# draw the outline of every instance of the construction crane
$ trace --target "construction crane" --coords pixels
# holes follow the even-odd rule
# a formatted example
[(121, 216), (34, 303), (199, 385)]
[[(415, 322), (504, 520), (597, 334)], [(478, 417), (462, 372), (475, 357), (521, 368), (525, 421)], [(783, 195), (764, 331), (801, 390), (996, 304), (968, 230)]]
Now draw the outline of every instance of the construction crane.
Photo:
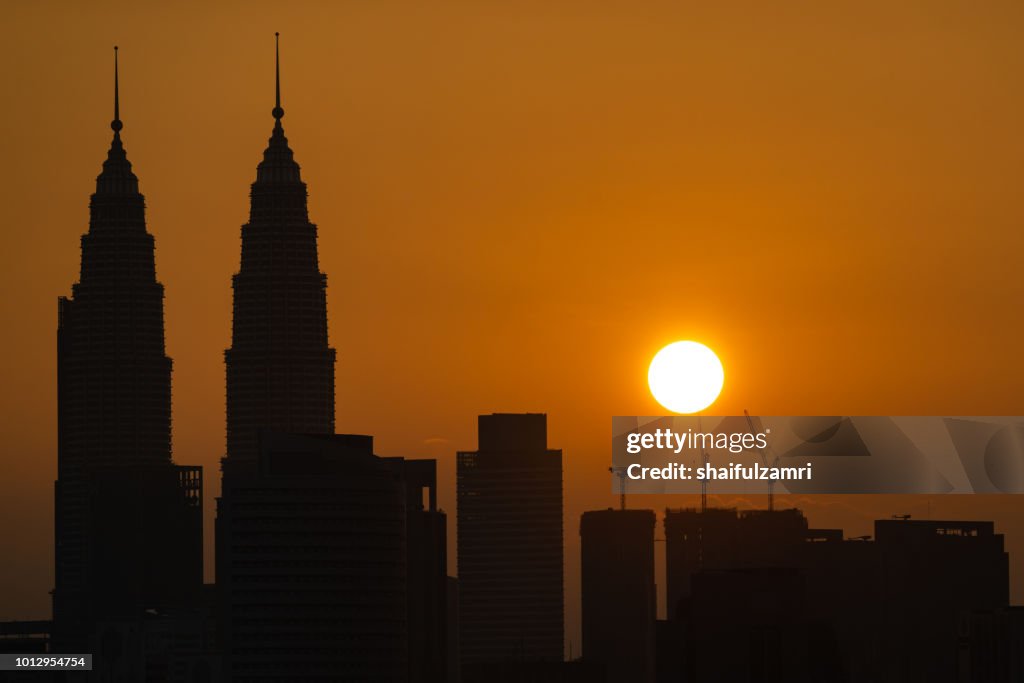
[[(707, 477), (701, 479), (701, 505), (700, 509), (702, 514), (706, 513), (707, 509)], [(701, 438), (702, 465), (706, 474), (709, 461), (706, 449), (704, 447), (704, 439)], [(698, 416), (698, 432), (703, 433), (701, 416)]]
[(626, 468), (622, 467), (617, 468), (609, 466), (608, 471), (614, 475), (618, 476), (620, 480), (620, 510), (626, 510)]
[[(759, 453), (765, 467), (777, 467), (779, 463), (779, 456), (775, 456), (770, 466), (768, 462), (768, 454), (765, 449), (758, 447), (756, 449)], [(774, 512), (774, 480), (768, 479), (768, 512)], [(752, 419), (748, 411), (744, 408), (744, 414), (746, 418), (750, 434), (754, 435), (754, 427)]]

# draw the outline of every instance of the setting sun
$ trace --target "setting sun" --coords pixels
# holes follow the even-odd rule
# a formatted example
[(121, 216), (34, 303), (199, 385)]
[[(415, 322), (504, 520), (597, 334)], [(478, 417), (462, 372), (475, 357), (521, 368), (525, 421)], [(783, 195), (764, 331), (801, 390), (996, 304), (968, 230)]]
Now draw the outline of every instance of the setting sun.
[(705, 345), (694, 341), (679, 341), (664, 347), (652, 359), (648, 374), (648, 382), (652, 395), (664, 408), (677, 413), (695, 413), (708, 407), (716, 400), (722, 388), (724, 380), (723, 366), (715, 353)]

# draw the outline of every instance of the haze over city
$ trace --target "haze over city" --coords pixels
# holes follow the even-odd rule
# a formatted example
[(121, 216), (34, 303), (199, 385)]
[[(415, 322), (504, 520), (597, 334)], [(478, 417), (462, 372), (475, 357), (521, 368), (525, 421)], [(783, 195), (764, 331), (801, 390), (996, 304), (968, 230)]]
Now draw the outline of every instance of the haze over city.
[[(447, 3), (429, 10), (410, 3), (285, 5), (258, 3), (157, 5), (41, 3), (11, 5), (2, 55), (8, 98), (1, 114), (6, 160), (0, 181), (8, 217), (0, 242), (5, 486), (0, 501), (0, 534), (19, 543), (0, 568), (0, 619), (46, 618), (53, 584), (53, 483), (56, 472), (56, 302), (78, 278), (79, 240), (87, 227), (89, 197), (110, 141), (112, 45), (120, 45), (122, 138), (147, 200), (147, 228), (155, 236), (157, 277), (164, 284), (168, 356), (173, 358), (173, 452), (176, 460), (205, 466), (206, 578), (212, 577), (212, 520), (225, 444), (223, 351), (230, 346), (232, 277), (239, 267), (239, 227), (247, 220), (249, 186), (273, 122), (273, 31), (282, 33), (282, 90), (289, 141), (309, 186), (310, 220), (319, 226), (320, 269), (328, 275), (329, 344), (337, 350), (336, 431), (375, 435), (379, 455), (438, 458), (439, 505), (455, 513), (455, 451), (476, 448), (476, 415), (494, 412), (547, 412), (550, 447), (564, 449), (567, 639), (578, 639), (579, 514), (618, 503), (608, 487), (610, 415), (659, 414), (646, 382), (647, 364), (658, 349), (677, 339), (699, 339), (716, 350), (725, 368), (725, 387), (712, 409), (716, 414), (1017, 414), (1024, 371), (1017, 357), (1024, 209), (1018, 202), (1024, 102), (1016, 85), (1024, 57), (1018, 38), (1024, 8), (1010, 2), (974, 7), (952, 3), (851, 6), (680, 6), (676, 3), (524, 5)], [(1011, 599), (1021, 601), (1024, 528), (1012, 497), (829, 497), (781, 499), (804, 509), (813, 524), (869, 534), (872, 520), (901, 512), (920, 517), (995, 520), (1011, 555)], [(692, 498), (636, 497), (631, 507), (694, 505)], [(763, 507), (764, 500), (722, 498), (717, 503)], [(453, 573), (455, 531), (448, 533)]]

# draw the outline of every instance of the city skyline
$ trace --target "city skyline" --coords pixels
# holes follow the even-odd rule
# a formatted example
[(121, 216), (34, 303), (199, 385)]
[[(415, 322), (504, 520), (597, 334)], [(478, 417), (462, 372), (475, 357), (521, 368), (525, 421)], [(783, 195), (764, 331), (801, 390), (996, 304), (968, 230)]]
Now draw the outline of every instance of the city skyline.
[[(455, 287), (452, 281), (434, 282), (426, 279), (426, 292), (417, 288), (432, 269), (417, 268), (416, 245), (394, 244), (396, 236), (412, 230), (403, 226), (392, 225), (393, 232), (350, 229), (356, 221), (339, 219), (337, 209), (326, 199), (340, 186), (324, 170), (333, 166), (357, 165), (373, 156), (329, 155), (320, 147), (319, 141), (332, 138), (320, 117), (328, 106), (318, 109), (311, 101), (317, 90), (309, 79), (309, 65), (304, 70), (297, 56), (288, 57), (294, 79), (286, 84), (286, 97), (295, 97), (302, 104), (289, 105), (289, 111), (304, 110), (302, 116), (290, 119), (301, 132), (292, 133), (298, 142), (308, 173), (315, 178), (317, 190), (310, 201), (313, 202), (312, 221), (328, 227), (330, 248), (324, 249), (325, 271), (331, 274), (334, 294), (329, 311), (333, 318), (330, 342), (339, 351), (339, 368), (345, 368), (339, 376), (338, 432), (376, 433), (382, 441), (382, 454), (436, 457), (441, 461), (439, 476), (442, 499), (450, 514), (454, 512), (454, 452), (472, 447), (472, 425), (477, 415), (497, 411), (538, 411), (550, 414), (553, 427), (551, 441), (565, 449), (567, 482), (565, 517), (570, 530), (580, 511), (615, 505), (614, 497), (607, 493), (607, 413), (651, 413), (652, 402), (643, 385), (641, 369), (651, 354), (647, 352), (686, 327), (686, 324), (672, 323), (669, 330), (653, 330), (664, 311), (665, 305), (682, 299), (677, 294), (642, 306), (644, 316), (633, 311), (623, 320), (613, 310), (610, 317), (580, 326), (572, 316), (556, 317), (546, 302), (544, 290), (519, 289), (523, 283), (511, 271), (508, 264), (487, 263), (482, 272), (498, 275), (484, 291), (504, 295), (497, 300), (516, 314), (513, 319), (527, 321), (527, 333), (552, 335), (552, 346), (525, 356), (523, 365), (512, 364), (517, 373), (527, 376), (522, 382), (501, 371), (499, 361), (510, 349), (499, 346), (496, 350), (470, 349), (469, 358), (488, 370), (484, 376), (490, 381), (466, 386), (467, 377), (452, 377), (452, 393), (439, 407), (423, 399), (431, 394), (422, 387), (435, 386), (439, 376), (416, 366), (417, 348), (435, 349), (447, 338), (453, 347), (466, 351), (462, 337), (468, 333), (482, 334), (488, 330), (502, 330), (500, 317), (496, 328), (483, 317), (473, 326), (458, 328), (449, 336), (439, 335), (426, 319), (410, 312), (410, 300), (436, 313), (450, 305), (475, 320), (472, 311), (482, 302)], [(198, 188), (185, 183), (184, 197), (177, 199), (175, 185), (165, 174), (160, 155), (155, 153), (161, 130), (181, 122), (183, 130), (195, 132), (213, 126), (198, 126), (199, 120), (175, 121), (175, 116), (143, 109), (124, 116), (132, 121), (126, 134), (142, 178), (143, 190), (153, 203), (149, 218), (161, 249), (157, 253), (157, 275), (167, 288), (169, 354), (175, 359), (175, 389), (174, 392), (176, 462), (201, 462), (211, 474), (216, 472), (215, 463), (223, 454), (223, 391), (217, 386), (223, 377), (215, 366), (227, 341), (220, 341), (231, 315), (224, 315), (223, 306), (207, 306), (206, 299), (219, 291), (221, 299), (229, 297), (231, 289), (225, 284), (237, 261), (237, 226), (242, 220), (218, 220), (216, 225), (190, 226), (184, 217), (196, 215), (197, 209), (218, 207), (214, 214), (241, 214), (242, 180), (247, 183), (251, 174), (252, 147), (266, 136), (260, 127), (253, 136), (250, 131), (264, 125), (269, 89), (265, 70), (254, 68), (255, 80), (262, 85), (243, 98), (253, 104), (239, 123), (238, 145), (243, 150), (229, 163), (246, 166), (243, 173), (228, 174), (235, 186), (229, 187), (218, 178), (212, 184), (206, 179), (212, 197), (194, 192)], [(57, 197), (54, 206), (43, 209), (36, 220), (45, 220), (49, 229), (46, 239), (55, 253), (70, 252), (81, 232), (85, 194), (73, 190), (94, 175), (97, 156), (93, 149), (99, 143), (102, 127), (109, 120), (109, 109), (81, 107), (87, 113), (71, 112), (72, 119), (92, 121), (80, 131), (71, 125), (75, 146), (59, 149), (44, 148), (43, 157), (52, 161), (68, 159), (54, 174), (59, 181), (59, 188), (51, 185), (48, 190)], [(870, 393), (851, 392), (848, 404), (838, 406), (840, 392), (833, 399), (836, 412), (859, 412), (851, 409), (862, 405), (860, 412), (1015, 412), (1009, 387), (1015, 382), (1014, 368), (997, 375), (980, 359), (974, 367), (992, 374), (980, 376), (977, 385), (995, 387), (990, 398), (970, 387), (967, 378), (961, 378), (964, 399), (943, 393), (913, 404), (916, 410), (899, 409), (897, 404), (911, 407), (912, 397), (895, 391), (896, 398), (875, 398)], [(12, 437), (14, 443), (29, 444), (32, 447), (12, 448), (13, 474), (27, 476), (27, 491), (39, 491), (31, 484), (46, 477), (53, 460), (53, 451), (47, 452), (46, 441), (26, 437), (22, 425), (38, 424), (36, 432), (53, 432), (48, 430), (46, 401), (36, 399), (36, 392), (51, 396), (53, 367), (46, 367), (29, 350), (27, 367), (41, 369), (35, 381), (40, 388), (28, 391), (25, 406), (16, 406), (11, 403), (15, 392), (5, 394), (11, 416), (34, 415), (42, 421), (35, 423), (29, 420), (12, 419), (12, 427), (18, 427)], [(37, 327), (29, 323), (25, 328), (26, 338), (33, 340), (32, 345), (40, 345), (40, 356), (46, 355), (46, 366), (52, 366), (53, 353), (45, 354), (46, 344), (52, 344), (52, 298), (65, 291), (70, 280), (66, 256), (42, 264), (38, 256), (35, 261), (43, 272), (41, 279), (24, 291), (19, 301), (4, 301), (10, 318), (34, 322), (36, 316), (47, 316), (47, 335), (26, 334)], [(745, 345), (739, 329), (731, 329), (719, 320), (717, 331), (710, 331), (726, 340), (716, 347), (724, 349), (728, 374), (731, 368), (740, 387), (758, 386), (752, 377), (764, 381), (775, 369), (758, 374), (757, 354), (749, 351), (745, 355), (736, 350)], [(965, 514), (954, 510), (974, 510), (967, 515), (994, 518), (1007, 534), (1012, 556), (1021, 556), (1011, 550), (1015, 541), (1019, 549), (1020, 530), (1009, 525), (1004, 500), (947, 501), (933, 498), (927, 504), (939, 510), (953, 510), (944, 515), (961, 519)], [(359, 261), (358, 254), (370, 252), (356, 250), (346, 255), (344, 239), (352, 239), (363, 247), (378, 247), (379, 253), (394, 259), (378, 258), (374, 264), (396, 263), (394, 279), (406, 282), (407, 292), (403, 297), (379, 281), (388, 279), (391, 270), (381, 270), (376, 279), (361, 280), (344, 267)], [(813, 398), (801, 399), (799, 388), (792, 397), (784, 397), (772, 392), (741, 391), (727, 379), (726, 392), (716, 407), (719, 411), (738, 413), (746, 406), (743, 395), (762, 395), (762, 401), (779, 401), (771, 404), (776, 412), (816, 412), (799, 408), (812, 406)], [(852, 515), (867, 519), (905, 510), (922, 517), (926, 501), (913, 499), (874, 499)], [(176, 98), (162, 89), (142, 72), (143, 62), (128, 62), (134, 84), (124, 90), (137, 93), (125, 101), (143, 102), (138, 95), (144, 82), (155, 107), (157, 102), (172, 103)], [(586, 372), (593, 369), (585, 364), (604, 359), (615, 358), (609, 373), (615, 380), (597, 381), (606, 391), (590, 391)], [(628, 358), (624, 352), (609, 352), (610, 340), (597, 338), (618, 321), (644, 326), (629, 333), (621, 331), (608, 334), (612, 340), (622, 341), (622, 333), (630, 337)], [(18, 562), (8, 571), (12, 573), (9, 585), (24, 585), (26, 575), (37, 572), (25, 568), (47, 565), (30, 559), (45, 554), (43, 550), (27, 556), (32, 564)], [(267, 33), (253, 35), (245, 47), (246, 60), (264, 59)], [(487, 243), (479, 237), (470, 237), (467, 241), (456, 240), (460, 233), (446, 233), (452, 242), (476, 247), (469, 251), (481, 259), (488, 256)], [(406, 324), (411, 345), (397, 344), (388, 351), (373, 342), (379, 336), (399, 338)], [(107, 64), (109, 45), (95, 46), (96, 58), (92, 65), (96, 67), (96, 82), (109, 72), (101, 64)], [(545, 324), (568, 321), (568, 327), (577, 333), (588, 329), (590, 336), (581, 341), (577, 336), (561, 339), (558, 328), (549, 329)], [(29, 244), (18, 242), (12, 252), (31, 260), (31, 253), (39, 253), (34, 234), (24, 238)], [(396, 378), (387, 379), (378, 390), (382, 393), (367, 390), (373, 386), (366, 383), (376, 373), (393, 366)], [(558, 370), (553, 366), (573, 357), (571, 353), (586, 342), (594, 342), (582, 355), (582, 360), (574, 360), (566, 370)], [(808, 357), (808, 373), (837, 359), (828, 353)], [(386, 303), (399, 303), (398, 311), (409, 315), (395, 315), (411, 322), (390, 320), (391, 316), (375, 311), (379, 307), (387, 308)], [(211, 148), (191, 141), (181, 162), (186, 156), (193, 161)], [(11, 607), (12, 610), (31, 610), (45, 604), (45, 593), (35, 599)], [(225, 239), (214, 239), (215, 249), (202, 248), (209, 236), (202, 229), (217, 228)], [(591, 392), (601, 397), (584, 407), (574, 407), (573, 398)], [(566, 575), (572, 577), (579, 573), (571, 564), (578, 553), (566, 550)], [(560, 256), (573, 255), (572, 243), (557, 243), (554, 253)], [(828, 514), (822, 507), (861, 505), (864, 501), (813, 504), (819, 506), (819, 514)], [(616, 238), (606, 229), (598, 232), (604, 243), (627, 238), (629, 231)], [(637, 507), (662, 507), (658, 498), (637, 501)], [(779, 342), (768, 338), (757, 342), (764, 344), (768, 358)], [(383, 410), (386, 398), (396, 397), (398, 409), (389, 413)], [(212, 514), (211, 497), (216, 493), (209, 489), (204, 503), (208, 522)], [(447, 254), (449, 247), (439, 246), (425, 252), (438, 258)], [(536, 303), (544, 315), (534, 320), (526, 303)], [(30, 504), (42, 520), (48, 512), (45, 504)], [(924, 359), (906, 371), (912, 376), (927, 367)], [(543, 239), (536, 250), (519, 253), (521, 256), (544, 255)], [(969, 263), (977, 263), (980, 268), (984, 254), (967, 253)], [(11, 505), (26, 509), (21, 493), (10, 498)], [(1015, 567), (1013, 584), (1019, 601), (1020, 569)], [(969, 349), (981, 343), (972, 337), (952, 337), (963, 340)], [(235, 255), (227, 258), (222, 253), (224, 244), (233, 244)], [(38, 455), (38, 461), (48, 463), (40, 471), (27, 456)], [(48, 540), (47, 524), (39, 524), (36, 531)], [(207, 527), (207, 557), (212, 556), (210, 527)], [(430, 332), (417, 346), (416, 329)], [(725, 305), (730, 310), (748, 309), (748, 303)], [(356, 396), (369, 396), (368, 405), (357, 406)], [(424, 406), (426, 415), (412, 415), (413, 406)], [(212, 259), (200, 269), (196, 263), (202, 255)], [(453, 357), (441, 364), (441, 372), (452, 367)], [(526, 394), (537, 381), (542, 387), (536, 394)], [(385, 169), (376, 168), (382, 183), (387, 180)], [(806, 378), (801, 386), (806, 391), (815, 384)], [(50, 221), (57, 215), (70, 216), (69, 221)], [(947, 321), (932, 321), (940, 333)], [(567, 273), (565, 287), (572, 291), (571, 274)], [(766, 405), (753, 402), (749, 406), (755, 412)], [(830, 519), (822, 525), (849, 526)], [(208, 278), (216, 283), (208, 292), (204, 288)], [(22, 349), (21, 341), (12, 341), (12, 349)], [(231, 129), (221, 125), (218, 132), (223, 136)], [(342, 194), (350, 199), (356, 196), (354, 189)], [(1004, 237), (1006, 245), (1014, 244), (1014, 236)], [(302, 41), (295, 39), (297, 52), (301, 54)], [(182, 241), (192, 241), (188, 249), (182, 250)], [(2, 616), (9, 618), (21, 616), (17, 611)], [(444, 293), (444, 304), (432, 298)], [(80, 167), (92, 164), (86, 173), (80, 173)], [(415, 381), (401, 382), (403, 373)], [(612, 261), (603, 261), (602, 268), (612, 267)], [(370, 295), (364, 282), (373, 282)], [(611, 407), (629, 407), (629, 410), (608, 410)], [(937, 380), (923, 380), (924, 388)], [(207, 105), (201, 108), (208, 113), (215, 109)], [(12, 271), (19, 272), (19, 264), (12, 264)], [(360, 210), (368, 211), (371, 205), (363, 204)], [(19, 187), (17, 178), (8, 188)], [(103, 98), (108, 103), (109, 84)], [(223, 159), (233, 156), (223, 149)], [(953, 410), (977, 405), (973, 410)], [(521, 188), (525, 176), (517, 176)], [(208, 387), (204, 377), (212, 373)], [(570, 545), (575, 534), (567, 533)], [(461, 391), (469, 396), (453, 397)], [(864, 388), (854, 381), (854, 389)], [(40, 118), (40, 124), (46, 120), (46, 114)], [(354, 136), (346, 144), (355, 144)], [(836, 384), (842, 386), (842, 374)], [(891, 382), (899, 384), (899, 375)], [(719, 303), (731, 298), (722, 296)], [(48, 297), (45, 307), (40, 301)], [(1004, 263), (995, 257), (997, 265)]]

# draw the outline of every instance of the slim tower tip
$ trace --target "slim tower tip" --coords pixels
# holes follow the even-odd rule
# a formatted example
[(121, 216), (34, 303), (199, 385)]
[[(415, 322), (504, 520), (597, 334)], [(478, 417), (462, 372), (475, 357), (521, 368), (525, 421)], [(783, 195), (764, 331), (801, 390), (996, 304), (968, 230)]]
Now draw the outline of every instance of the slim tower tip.
[(114, 117), (111, 123), (111, 128), (117, 133), (124, 127), (119, 116), (119, 87), (118, 64), (118, 47), (116, 44), (114, 47)]
[(275, 32), (275, 106), (272, 112), (272, 116), (279, 121), (284, 115), (284, 111), (281, 105), (280, 82), (279, 34), (279, 32)]

